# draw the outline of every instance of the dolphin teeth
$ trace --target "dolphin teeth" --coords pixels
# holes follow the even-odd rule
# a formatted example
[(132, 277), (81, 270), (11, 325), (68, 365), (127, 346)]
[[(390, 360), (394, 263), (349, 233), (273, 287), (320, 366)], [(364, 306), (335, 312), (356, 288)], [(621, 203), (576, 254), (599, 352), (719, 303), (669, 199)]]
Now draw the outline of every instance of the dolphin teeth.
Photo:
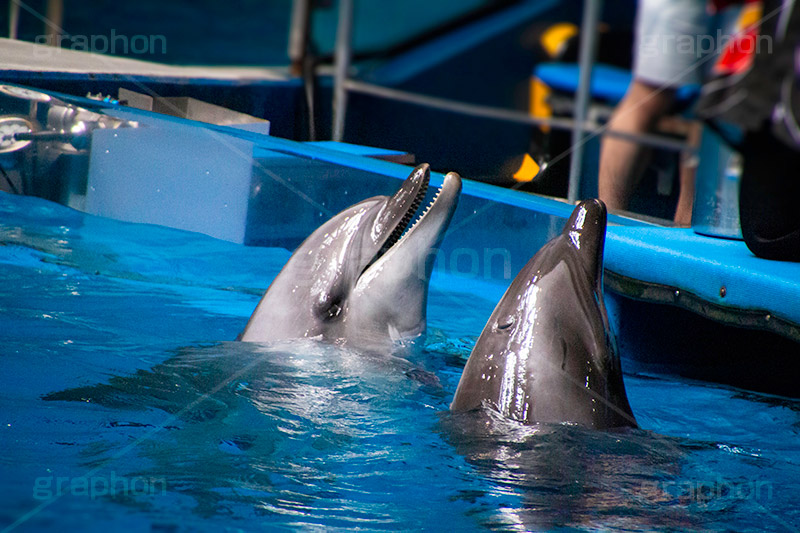
[(402, 234), (398, 242), (402, 241), (408, 234), (412, 232), (415, 228), (435, 204), (439, 197), (442, 191), (443, 187), (440, 187), (436, 192), (433, 198), (422, 212), (417, 215), (413, 223), (408, 227), (405, 230)]
[[(433, 198), (422, 213), (417, 213), (420, 206), (427, 193), (429, 183), (425, 182), (421, 187), (408, 210), (403, 216), (387, 240), (375, 256), (364, 268), (364, 272), (371, 266), (394, 246), (403, 240), (417, 225), (425, 216), (437, 201), (442, 191), (443, 187), (438, 188)], [(413, 224), (409, 224), (413, 220)]]
[(427, 193), (428, 187), (428, 182), (424, 182), (421, 187), (409, 208), (395, 228), (374, 259), (365, 269), (367, 268), (375, 261), (383, 255), (392, 247), (399, 242), (407, 231), (409, 224), (415, 216), (421, 204)]

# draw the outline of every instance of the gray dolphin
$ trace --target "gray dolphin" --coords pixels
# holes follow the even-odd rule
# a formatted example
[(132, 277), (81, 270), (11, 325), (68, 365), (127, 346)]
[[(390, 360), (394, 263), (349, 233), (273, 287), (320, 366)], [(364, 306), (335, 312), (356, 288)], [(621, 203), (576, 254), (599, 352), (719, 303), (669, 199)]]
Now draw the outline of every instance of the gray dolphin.
[(415, 168), (394, 195), (372, 197), (343, 210), (317, 229), (301, 244), (269, 287), (249, 320), (239, 340), (260, 342), (300, 338), (310, 338), (362, 348), (374, 348), (381, 351), (395, 344), (412, 341), (425, 333), (428, 287), (437, 248), (443, 237), (456, 207), (461, 188), (461, 179), (456, 173), (448, 173), (437, 195), (419, 219), (408, 228), (426, 194), (430, 176), (428, 164)]
[(637, 425), (629, 404), (602, 294), (603, 252), (607, 217), (605, 205), (599, 200), (583, 201), (576, 207), (561, 234), (543, 246), (517, 276), (496, 307), (468, 359), (451, 406), (452, 411), (463, 411), (486, 407), (497, 410), (505, 417), (525, 424), (569, 422), (597, 429)]

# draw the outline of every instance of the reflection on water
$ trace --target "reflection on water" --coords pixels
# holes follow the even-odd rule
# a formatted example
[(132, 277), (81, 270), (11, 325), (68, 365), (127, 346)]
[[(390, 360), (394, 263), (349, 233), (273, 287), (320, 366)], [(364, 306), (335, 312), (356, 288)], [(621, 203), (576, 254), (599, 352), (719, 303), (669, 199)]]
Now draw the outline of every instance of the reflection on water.
[[(85, 467), (107, 469), (131, 455), (147, 460), (148, 467), (125, 473), (126, 477), (165, 478), (169, 489), (196, 500), (192, 512), (206, 517), (225, 515), (235, 506), (248, 505), (259, 515), (282, 519), (303, 515), (303, 522), (354, 527), (364, 520), (374, 525), (382, 523), (418, 527), (437, 520), (435, 511), (428, 515), (411, 504), (404, 510), (397, 496), (405, 488), (410, 496), (419, 494), (420, 480), (428, 477), (431, 459), (444, 455), (449, 447), (430, 430), (443, 398), (441, 391), (406, 376), (405, 365), (369, 358), (335, 347), (304, 341), (270, 347), (236, 342), (182, 349), (176, 355), (150, 369), (137, 371), (133, 376), (113, 377), (107, 382), (47, 394), (43, 400), (85, 402), (113, 409), (116, 416), (104, 431), (127, 434), (128, 439), (112, 438), (118, 444), (92, 454)], [(126, 416), (149, 411), (144, 420), (138, 415), (134, 422)], [(437, 486), (427, 479), (423, 493)], [(445, 491), (429, 501), (441, 499)]]
[[(165, 479), (169, 490), (193, 500), (192, 513), (204, 517), (224, 516), (239, 506), (251, 507), (256, 514), (279, 521), (301, 517), (303, 523), (355, 527), (362, 523), (414, 529), (439, 522), (442, 509), (462, 511), (466, 526), (529, 527), (587, 526), (652, 528), (661, 525), (684, 528), (699, 525), (685, 507), (658, 509), (669, 500), (666, 494), (642, 492), (648, 479), (679, 474), (679, 462), (688, 454), (679, 441), (641, 431), (594, 432), (564, 425), (525, 427), (487, 413), (443, 414), (448, 399), (441, 390), (421, 385), (403, 373), (403, 365), (389, 364), (335, 347), (304, 341), (272, 346), (232, 343), (186, 348), (164, 362), (130, 376), (109, 378), (108, 382), (50, 393), (43, 400), (84, 402), (113, 409), (114, 416), (103, 431), (111, 434), (107, 446), (96, 446), (84, 458), (84, 467), (104, 471), (125, 462), (128, 454), (149, 466), (123, 473), (128, 478)], [(638, 509), (648, 503), (660, 511), (657, 516)], [(419, 507), (418, 495), (427, 493), (426, 510)], [(127, 415), (143, 412), (147, 415), (130, 420)]]
[[(626, 376), (629, 398), (642, 430), (596, 432), (565, 425), (520, 426), (487, 412), (450, 415), (447, 410), (469, 350), (495, 302), (469, 294), (469, 282), (435, 277), (429, 321), (433, 328), (427, 350), (408, 362), (307, 342), (260, 345), (230, 342), (243, 327), (262, 290), (288, 256), (287, 251), (245, 248), (174, 230), (117, 223), (84, 216), (41, 201), (0, 195), (0, 317), (0, 488), (0, 527), (19, 522), (26, 529), (104, 531), (121, 528), (163, 531), (282, 528), (286, 529), (497, 530), (790, 530), (800, 524), (795, 495), (800, 494), (799, 402), (673, 379)], [(137, 480), (160, 490), (130, 490)], [(110, 482), (117, 490), (87, 491), (84, 482), (101, 489)], [(432, 372), (439, 380), (419, 379)]]
[(680, 441), (641, 430), (594, 431), (577, 426), (542, 424), (528, 427), (502, 418), (494, 411), (443, 415), (442, 430), (457, 452), (467, 458), (478, 474), (492, 481), (498, 492), (521, 495), (521, 504), (511, 508), (489, 509), (485, 511), (489, 522), (537, 530), (564, 527), (606, 528), (632, 530), (651, 530), (665, 527), (683, 530), (700, 526), (702, 519), (689, 512), (685, 506), (671, 505), (671, 498), (650, 481), (679, 475), (681, 462), (686, 459), (689, 451)]

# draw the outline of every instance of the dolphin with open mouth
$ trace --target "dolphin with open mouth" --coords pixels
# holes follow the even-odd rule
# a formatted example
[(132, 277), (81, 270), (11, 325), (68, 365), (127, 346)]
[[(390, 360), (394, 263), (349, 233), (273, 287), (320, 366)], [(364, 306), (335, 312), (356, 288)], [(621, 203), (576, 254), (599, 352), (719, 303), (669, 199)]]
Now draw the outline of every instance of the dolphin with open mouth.
[(436, 253), (455, 210), (461, 189), (461, 178), (455, 173), (446, 174), (441, 188), (426, 210), (417, 213), (427, 193), (430, 176), (428, 164), (416, 167), (393, 196), (377, 196), (362, 201), (340, 212), (317, 229), (298, 247), (264, 294), (239, 339), (260, 342), (309, 338), (361, 348), (385, 349), (419, 339), (425, 333), (428, 288)]
[(598, 429), (637, 426), (627, 398), (621, 369), (603, 298), (602, 286), (603, 256), (607, 214), (604, 204), (597, 199), (579, 203), (561, 233), (542, 247), (516, 277), (498, 304), (476, 343), (466, 364), (451, 406), (451, 411), (467, 411), (484, 407), (498, 411), (503, 417), (526, 424), (567, 422)]

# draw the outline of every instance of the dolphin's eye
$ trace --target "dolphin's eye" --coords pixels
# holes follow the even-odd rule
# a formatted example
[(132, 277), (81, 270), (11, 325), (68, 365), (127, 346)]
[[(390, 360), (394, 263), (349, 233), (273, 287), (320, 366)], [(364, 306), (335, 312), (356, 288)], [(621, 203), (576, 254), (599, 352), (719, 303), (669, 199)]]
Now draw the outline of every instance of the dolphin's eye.
[(327, 317), (328, 319), (332, 319), (336, 317), (341, 313), (341, 309), (342, 309), (340, 305), (336, 303), (334, 303), (328, 308), (327, 313)]
[(324, 321), (331, 321), (337, 319), (340, 315), (342, 311), (343, 305), (343, 301), (337, 298), (329, 302), (325, 306), (321, 307), (320, 311), (321, 319)]
[(500, 318), (495, 324), (494, 329), (497, 331), (501, 331), (506, 330), (510, 328), (514, 325), (515, 319), (514, 315), (509, 315)]
[(341, 315), (344, 304), (344, 298), (338, 295), (328, 294), (326, 298), (318, 303), (315, 307), (315, 314), (323, 321), (330, 321), (335, 319)]

